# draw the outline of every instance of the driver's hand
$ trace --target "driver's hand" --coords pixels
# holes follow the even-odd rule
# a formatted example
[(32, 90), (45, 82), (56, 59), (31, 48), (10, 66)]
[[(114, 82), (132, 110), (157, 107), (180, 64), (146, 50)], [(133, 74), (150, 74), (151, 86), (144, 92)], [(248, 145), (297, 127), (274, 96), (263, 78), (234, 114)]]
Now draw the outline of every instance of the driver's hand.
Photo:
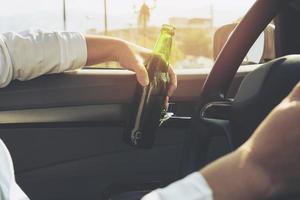
[[(115, 61), (120, 63), (122, 67), (130, 70), (135, 72), (137, 77), (138, 82), (143, 86), (149, 85), (149, 79), (147, 71), (144, 65), (145, 61), (147, 61), (151, 55), (152, 51), (121, 39), (111, 37), (99, 36), (85, 36), (87, 44), (87, 60), (86, 65), (88, 66), (97, 64), (105, 62)], [(177, 87), (177, 78), (171, 66), (169, 69), (170, 83), (166, 100), (165, 105), (168, 99), (172, 95), (174, 91)]]
[(300, 192), (300, 161), (299, 157), (300, 153), (300, 83), (299, 83), (288, 96), (272, 111), (255, 132), (251, 139), (246, 142), (241, 148), (246, 150), (249, 154), (250, 159), (262, 169), (263, 169), (269, 178), (269, 181), (272, 186), (270, 192), (277, 194), (284, 192)]
[[(149, 80), (147, 71), (144, 64), (146, 60), (148, 60), (152, 52), (151, 50), (144, 48), (128, 42), (124, 41), (124, 43), (123, 47), (119, 49), (117, 54), (118, 56), (117, 60), (121, 65), (123, 67), (130, 70), (135, 72), (137, 77), (138, 82), (143, 86), (145, 86), (149, 84)], [(177, 87), (177, 78), (172, 67), (170, 65), (169, 70), (170, 83), (167, 96), (167, 102), (169, 98), (173, 93)]]

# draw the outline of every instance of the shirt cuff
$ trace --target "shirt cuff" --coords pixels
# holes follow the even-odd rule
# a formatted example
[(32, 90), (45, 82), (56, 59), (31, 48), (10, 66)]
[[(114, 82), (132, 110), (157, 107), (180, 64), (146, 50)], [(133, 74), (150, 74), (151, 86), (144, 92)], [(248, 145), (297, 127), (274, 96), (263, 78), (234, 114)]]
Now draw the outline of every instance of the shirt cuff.
[(143, 196), (142, 200), (183, 200), (181, 199), (188, 200), (213, 200), (213, 195), (212, 191), (210, 187), (204, 178), (199, 172), (196, 172), (189, 175), (183, 179), (175, 182), (165, 188), (155, 190), (144, 197)]

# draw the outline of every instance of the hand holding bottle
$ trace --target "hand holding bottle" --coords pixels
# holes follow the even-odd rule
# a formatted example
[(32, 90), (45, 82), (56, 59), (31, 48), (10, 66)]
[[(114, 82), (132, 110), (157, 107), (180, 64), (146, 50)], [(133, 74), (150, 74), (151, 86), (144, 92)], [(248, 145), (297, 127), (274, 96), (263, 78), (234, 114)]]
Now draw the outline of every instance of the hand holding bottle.
[[(137, 45), (121, 39), (117, 38), (102, 36), (96, 36), (86, 36), (87, 48), (88, 52), (88, 56), (86, 65), (88, 66), (105, 62), (115, 61), (120, 63), (121, 66), (125, 68), (135, 72), (137, 77), (138, 82), (143, 86), (148, 85), (149, 79), (147, 71), (145, 65), (145, 61), (148, 61), (152, 54), (152, 50), (147, 49)], [(172, 96), (173, 92), (177, 87), (177, 78), (171, 66), (168, 73), (169, 73), (170, 80), (168, 92), (168, 97)]]
[[(124, 46), (118, 51), (117, 59), (121, 66), (132, 71), (136, 72), (137, 79), (139, 83), (143, 86), (144, 86), (148, 85), (149, 81), (148, 73), (146, 68), (145, 63), (149, 60), (153, 53), (153, 51), (134, 44), (127, 41), (122, 41), (124, 42)], [(169, 85), (168, 92), (167, 96), (170, 97), (176, 89), (177, 87), (177, 78), (175, 73), (172, 67), (169, 67), (168, 73), (170, 80)]]
[[(125, 68), (135, 72), (137, 77), (138, 82), (143, 86), (148, 85), (149, 79), (147, 71), (145, 65), (145, 61), (149, 60), (152, 54), (152, 51), (127, 41), (120, 39), (111, 37), (101, 36), (96, 36), (86, 36), (88, 56), (86, 65), (88, 66), (105, 62), (116, 61), (114, 62), (119, 62), (121, 66)], [(172, 96), (173, 92), (177, 87), (177, 78), (171, 66), (169, 72), (170, 80), (168, 92), (168, 97)]]
[[(159, 126), (169, 118), (167, 112), (167, 106), (168, 98), (176, 87), (176, 77), (169, 64), (172, 44), (175, 28), (169, 25), (163, 25), (158, 40), (157, 40), (153, 50), (147, 58), (146, 52), (140, 49), (140, 54), (134, 58), (134, 56), (128, 55), (123, 56), (128, 62), (128, 58), (133, 58), (132, 60), (131, 66), (136, 66), (138, 80), (141, 76), (145, 81), (145, 74), (147, 75), (149, 84), (145, 86), (137, 86), (135, 96), (131, 108), (131, 113), (128, 118), (128, 124), (124, 134), (124, 140), (134, 146), (144, 148), (151, 148), (154, 143), (156, 132)], [(147, 59), (146, 62), (142, 62), (143, 55)], [(127, 63), (120, 60), (120, 63)], [(145, 69), (147, 73), (143, 72)]]

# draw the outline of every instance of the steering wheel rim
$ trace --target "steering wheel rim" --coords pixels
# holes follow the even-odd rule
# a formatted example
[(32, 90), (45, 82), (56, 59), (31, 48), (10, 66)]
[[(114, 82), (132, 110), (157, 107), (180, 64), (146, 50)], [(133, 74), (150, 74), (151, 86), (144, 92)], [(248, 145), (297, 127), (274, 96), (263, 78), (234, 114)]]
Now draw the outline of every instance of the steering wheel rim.
[(231, 83), (241, 64), (244, 58), (247, 54), (249, 50), (259, 36), (278, 13), (293, 0), (257, 0), (242, 20), (235, 29), (225, 44), (217, 58), (214, 65), (205, 82), (202, 88), (195, 112), (192, 118), (191, 128), (188, 134), (185, 150), (185, 155), (183, 169), (183, 175), (186, 175), (196, 170), (197, 170), (205, 164), (205, 158), (208, 147), (208, 142), (210, 135), (200, 134), (204, 132), (202, 126), (204, 122), (201, 115), (201, 110), (207, 105), (212, 102), (229, 102), (226, 98), (227, 93), (231, 85)]
[[(201, 107), (209, 102), (214, 101), (224, 100), (225, 97), (230, 87), (232, 81), (244, 58), (247, 54), (249, 50), (259, 36), (280, 10), (282, 10), (292, 0), (257, 0), (239, 24), (235, 29), (224, 46), (217, 58), (214, 65), (205, 82), (203, 86), (198, 104), (200, 108)], [(255, 24), (254, 28), (250, 25)]]

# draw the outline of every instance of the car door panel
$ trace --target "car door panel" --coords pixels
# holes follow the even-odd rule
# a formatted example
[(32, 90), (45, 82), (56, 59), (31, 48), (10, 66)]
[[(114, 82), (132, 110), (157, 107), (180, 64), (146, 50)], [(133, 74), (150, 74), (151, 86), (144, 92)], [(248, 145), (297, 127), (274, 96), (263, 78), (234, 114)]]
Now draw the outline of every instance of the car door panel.
[[(0, 137), (8, 147), (12, 155), (15, 167), (17, 181), (28, 195), (33, 199), (102, 199), (107, 188), (112, 188), (116, 185), (141, 185), (145, 183), (157, 183), (157, 187), (167, 183), (180, 177), (182, 164), (183, 148), (190, 118), (204, 82), (207, 75), (207, 70), (178, 71), (178, 88), (171, 100), (175, 105), (171, 106), (177, 117), (171, 120), (157, 131), (157, 137), (153, 149), (138, 149), (123, 143), (122, 136), (136, 85), (135, 77), (133, 73), (124, 70), (81, 70), (76, 72), (54, 75), (49, 75), (25, 82), (16, 81), (6, 88), (0, 90)], [(233, 84), (231, 96), (235, 94), (240, 82), (249, 71), (245, 70), (238, 74)]]
[[(138, 150), (123, 143), (121, 135), (123, 131), (122, 127), (113, 126), (77, 127), (69, 126), (67, 127), (51, 128), (43, 127), (11, 129), (1, 129), (1, 137), (5, 142), (10, 150), (15, 163), (18, 180), (24, 188), (25, 191), (34, 199), (52, 199), (48, 193), (58, 187), (55, 183), (66, 182), (73, 177), (77, 177), (77, 181), (82, 184), (83, 189), (74, 191), (75, 195), (84, 195), (88, 189), (84, 188), (87, 176), (88, 177), (99, 181), (94, 187), (101, 192), (106, 187), (115, 182), (116, 184), (122, 182), (122, 179), (115, 180), (117, 173), (128, 178), (125, 180), (134, 180), (139, 177), (141, 182), (149, 182), (170, 179), (179, 175), (181, 151), (184, 134), (182, 129), (161, 129), (158, 133), (157, 143), (153, 149), (147, 150)], [(73, 184), (80, 184), (71, 182), (65, 185), (65, 189), (73, 188)], [(81, 199), (79, 198), (74, 198), (72, 193), (67, 199)], [(50, 187), (47, 187), (49, 182), (54, 184)], [(94, 178), (100, 173), (99, 178)], [(61, 193), (64, 197), (68, 194)], [(108, 181), (111, 176), (112, 180)]]
[(104, 104), (102, 105), (95, 105), (73, 106), (60, 107), (46, 108), (28, 109), (20, 110), (16, 110), (0, 111), (0, 122), (7, 124), (13, 124), (44, 123), (81, 122), (87, 122), (120, 121), (124, 119), (124, 115), (128, 112), (128, 108), (123, 104)]
[[(35, 108), (51, 108), (55, 107), (91, 105), (122, 103), (128, 103), (132, 100), (136, 84), (134, 73), (124, 70), (86, 70), (54, 75), (46, 75), (26, 82), (14, 81), (7, 87), (0, 90), (0, 111), (7, 110), (15, 110)], [(178, 87), (173, 96), (173, 101), (194, 101), (198, 99), (200, 94), (201, 88), (209, 71), (210, 70), (180, 70), (178, 73)], [(243, 77), (250, 70), (246, 70), (240, 72), (240, 73), (236, 80), (240, 81), (239, 77)]]

